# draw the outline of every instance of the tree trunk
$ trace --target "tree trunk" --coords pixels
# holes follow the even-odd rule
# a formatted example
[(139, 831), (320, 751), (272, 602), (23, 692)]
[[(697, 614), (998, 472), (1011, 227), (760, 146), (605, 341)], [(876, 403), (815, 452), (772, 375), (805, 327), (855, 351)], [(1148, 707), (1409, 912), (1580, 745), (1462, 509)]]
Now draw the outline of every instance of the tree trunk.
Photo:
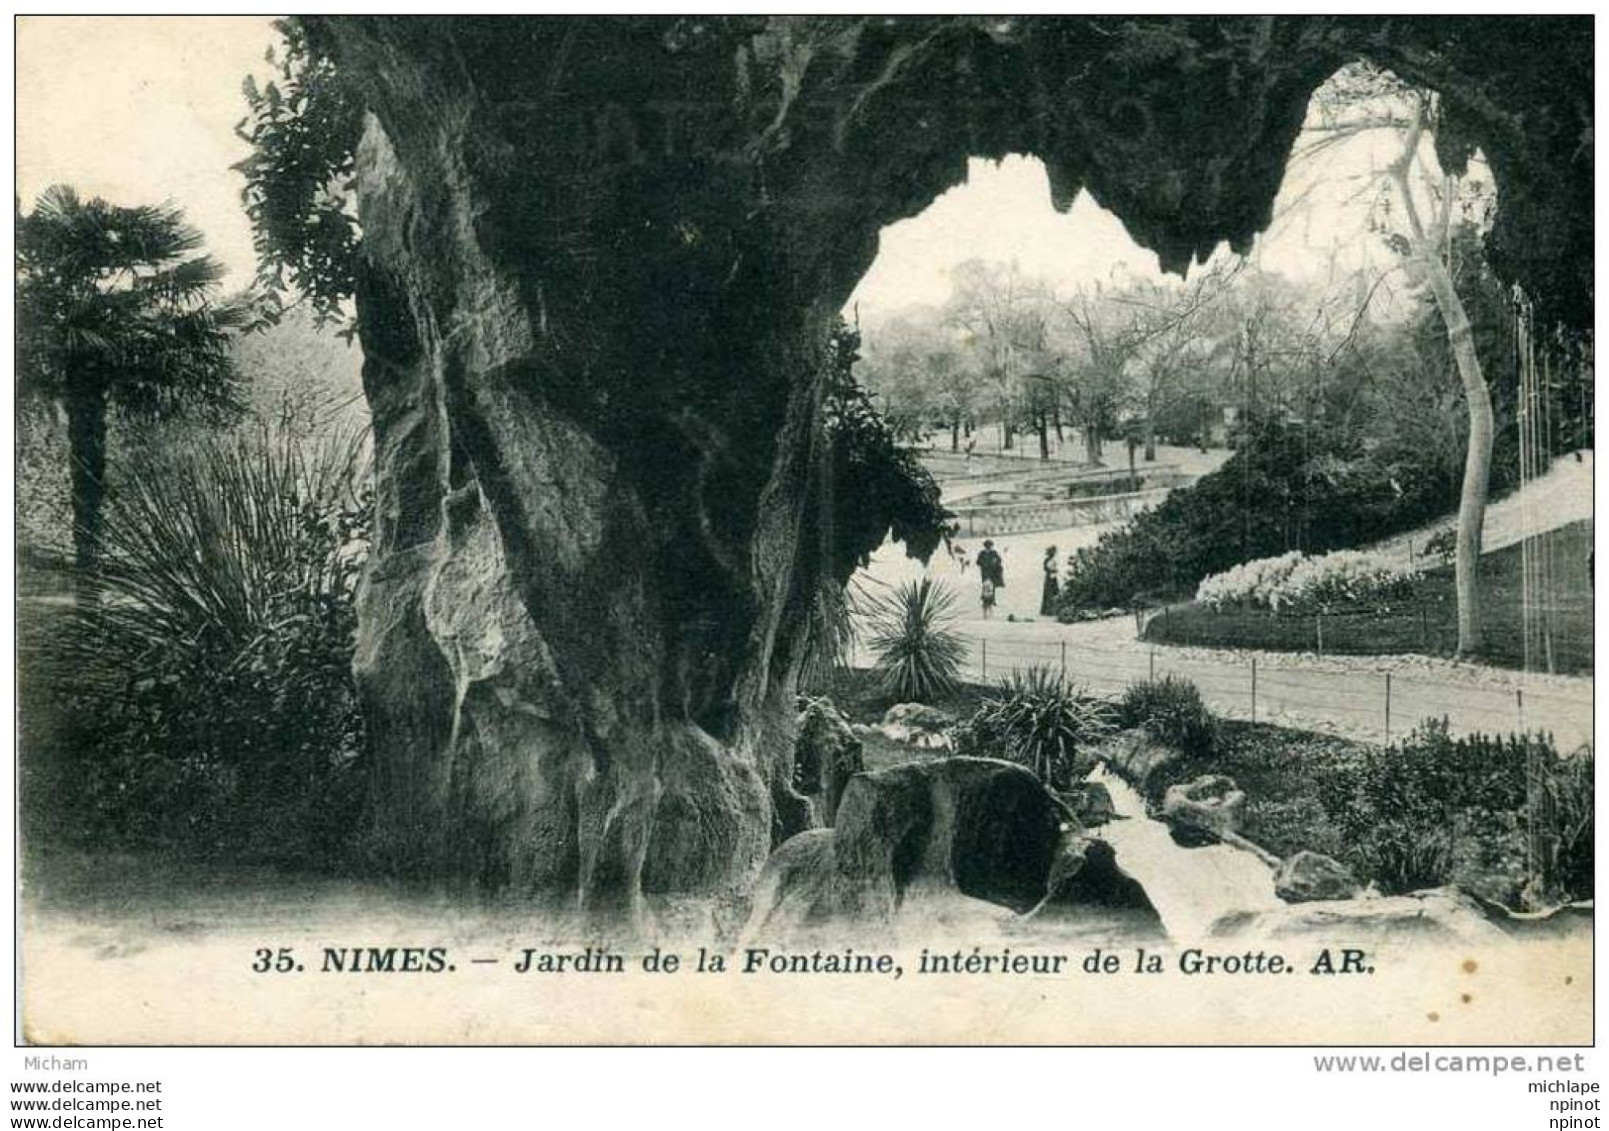
[(581, 166), (554, 157), (576, 141), (563, 121), (537, 117), (512, 134), (487, 93), (499, 76), (517, 84), (524, 72), (491, 67), (492, 42), (467, 69), (417, 22), (338, 22), (372, 107), (357, 160), (363, 255), (358, 298), (375, 447), (375, 532), (360, 602), (356, 667), (374, 751), (372, 853), (393, 873), (530, 898), (545, 897), (636, 922), (645, 892), (712, 892), (745, 888), (778, 840), (809, 825), (809, 804), (792, 789), (795, 694), (808, 612), (824, 574), (846, 581), (824, 521), (822, 400), (831, 320), (875, 252), (875, 228), (848, 258), (778, 220), (757, 224), (749, 181), (725, 182), (720, 204), (690, 214), (668, 178), (639, 178), (628, 163), (595, 168), (596, 192), (530, 170)]
[(1155, 462), (1157, 455), (1157, 446), (1153, 416), (1148, 413), (1144, 426), (1143, 438), (1144, 448), (1144, 458), (1146, 462)]
[(75, 390), (65, 398), (70, 466), (70, 487), (75, 567), (75, 597), (82, 604), (93, 602), (98, 594), (97, 573), (101, 524), (105, 487), (107, 428), (107, 408), (104, 394), (98, 390)]
[(1037, 416), (1037, 426), (1041, 461), (1049, 461), (1050, 453), (1047, 421), (1045, 412), (1040, 411)]
[(952, 453), (959, 451), (959, 445), (961, 425), (961, 418), (958, 412), (952, 419), (950, 433)]
[(1482, 611), (1480, 603), (1479, 573), (1485, 508), (1487, 501), (1494, 436), (1492, 402), (1475, 346), (1469, 319), (1451, 277), (1435, 249), (1426, 248), (1420, 257), (1443, 321), (1462, 384), (1468, 414), (1469, 434), (1465, 457), (1456, 542), (1455, 571), (1458, 633), (1457, 654), (1468, 657), (1478, 654), (1482, 643)]

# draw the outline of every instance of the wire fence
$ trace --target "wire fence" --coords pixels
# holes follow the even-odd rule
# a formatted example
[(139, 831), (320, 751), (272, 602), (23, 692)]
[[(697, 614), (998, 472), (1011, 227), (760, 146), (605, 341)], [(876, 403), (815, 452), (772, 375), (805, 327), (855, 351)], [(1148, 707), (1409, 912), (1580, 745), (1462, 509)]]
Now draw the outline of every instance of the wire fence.
[[(1409, 652), (1431, 656), (1453, 656), (1458, 644), (1457, 607), (1450, 591), (1420, 596), (1391, 611), (1350, 610), (1292, 615), (1253, 609), (1214, 610), (1195, 604), (1166, 606), (1147, 612), (1143, 625), (1144, 638), (1166, 644), (1247, 648), (1326, 655), (1374, 655)], [(1594, 662), (1589, 596), (1533, 603), (1532, 615), (1541, 625), (1533, 634), (1541, 643), (1527, 652), (1526, 624), (1521, 609), (1490, 604), (1486, 611), (1482, 658), (1515, 669), (1529, 662), (1551, 674), (1591, 673)]]
[[(1193, 682), (1210, 708), (1221, 717), (1337, 733), (1378, 742), (1399, 741), (1424, 719), (1446, 719), (1453, 734), (1551, 733), (1561, 753), (1592, 743), (1592, 693), (1590, 687), (1569, 686), (1563, 681), (1528, 681), (1522, 672), (1493, 679), (1489, 673), (1434, 674), (1360, 665), (1355, 657), (1335, 669), (1294, 664), (1295, 656), (1239, 652), (1203, 656), (1149, 643), (1093, 643), (1071, 635), (1066, 639), (1017, 639), (1006, 636), (968, 635), (963, 678), (994, 685), (1032, 667), (1053, 670), (1093, 695), (1117, 699), (1132, 683), (1173, 675)], [(856, 666), (869, 666), (871, 657), (860, 655)]]

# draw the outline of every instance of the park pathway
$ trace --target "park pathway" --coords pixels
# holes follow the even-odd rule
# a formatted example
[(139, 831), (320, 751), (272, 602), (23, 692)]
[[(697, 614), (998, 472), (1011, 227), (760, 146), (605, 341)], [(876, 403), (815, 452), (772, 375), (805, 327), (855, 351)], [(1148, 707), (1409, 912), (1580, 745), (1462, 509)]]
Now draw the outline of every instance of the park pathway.
[[(926, 568), (904, 556), (903, 547), (890, 542), (879, 549), (857, 582), (869, 593), (885, 593), (902, 582), (928, 575), (956, 592), (960, 628), (969, 640), (966, 676), (990, 683), (1017, 669), (1038, 665), (1066, 671), (1068, 678), (1100, 695), (1116, 696), (1133, 681), (1172, 673), (1190, 679), (1218, 714), (1379, 741), (1400, 738), (1422, 719), (1445, 717), (1454, 733), (1551, 731), (1562, 753), (1592, 741), (1593, 687), (1591, 676), (1550, 676), (1417, 655), (1339, 656), (1157, 645), (1138, 640), (1132, 616), (1067, 625), (1039, 615), (1041, 563), (1044, 547), (1055, 544), (1059, 556), (1097, 541), (1107, 525), (998, 537), (1008, 583), (994, 618), (985, 620), (976, 604), (977, 572), (940, 551)], [(1485, 534), (1488, 551), (1512, 543), (1527, 533), (1591, 517), (1592, 452), (1559, 458), (1547, 477), (1489, 508)], [(1378, 544), (1377, 551), (1409, 560), (1437, 525)], [(965, 544), (969, 560), (981, 546), (980, 538)]]
[(1400, 738), (1423, 718), (1446, 717), (1453, 732), (1551, 731), (1562, 753), (1592, 741), (1593, 699), (1591, 678), (1540, 675), (1415, 655), (1320, 657), (1311, 654), (1211, 649), (1155, 645), (1136, 639), (1134, 619), (1125, 617), (1068, 625), (1043, 620), (1010, 622), (967, 615), (960, 626), (969, 639), (968, 676), (991, 683), (1018, 669), (1039, 665), (1064, 671), (1069, 679), (1099, 695), (1116, 697), (1133, 681), (1173, 674), (1192, 680), (1214, 712), (1228, 718), (1249, 719), (1375, 741)]

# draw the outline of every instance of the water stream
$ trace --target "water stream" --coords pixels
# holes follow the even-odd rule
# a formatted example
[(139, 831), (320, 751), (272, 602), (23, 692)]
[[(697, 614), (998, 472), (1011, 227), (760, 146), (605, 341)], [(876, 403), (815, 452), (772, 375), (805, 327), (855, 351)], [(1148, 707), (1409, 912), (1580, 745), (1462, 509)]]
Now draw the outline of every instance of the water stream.
[(1106, 786), (1118, 817), (1090, 833), (1112, 845), (1117, 865), (1143, 887), (1156, 910), (1168, 935), (1178, 944), (1201, 940), (1215, 921), (1230, 912), (1272, 910), (1285, 906), (1275, 894), (1272, 869), (1250, 852), (1223, 844), (1186, 848), (1175, 842), (1166, 823), (1149, 817), (1141, 793), (1101, 765), (1089, 778)]

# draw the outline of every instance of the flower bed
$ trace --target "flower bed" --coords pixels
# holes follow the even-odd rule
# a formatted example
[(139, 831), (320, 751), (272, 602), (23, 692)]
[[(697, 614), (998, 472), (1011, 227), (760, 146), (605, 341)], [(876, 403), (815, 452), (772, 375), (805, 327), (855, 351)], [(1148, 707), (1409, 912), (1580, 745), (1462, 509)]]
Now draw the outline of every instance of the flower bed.
[(1301, 615), (1345, 609), (1386, 606), (1413, 598), (1415, 576), (1378, 554), (1345, 550), (1311, 557), (1294, 551), (1276, 557), (1253, 560), (1206, 578), (1198, 586), (1196, 600), (1217, 613), (1250, 606), (1276, 613)]

